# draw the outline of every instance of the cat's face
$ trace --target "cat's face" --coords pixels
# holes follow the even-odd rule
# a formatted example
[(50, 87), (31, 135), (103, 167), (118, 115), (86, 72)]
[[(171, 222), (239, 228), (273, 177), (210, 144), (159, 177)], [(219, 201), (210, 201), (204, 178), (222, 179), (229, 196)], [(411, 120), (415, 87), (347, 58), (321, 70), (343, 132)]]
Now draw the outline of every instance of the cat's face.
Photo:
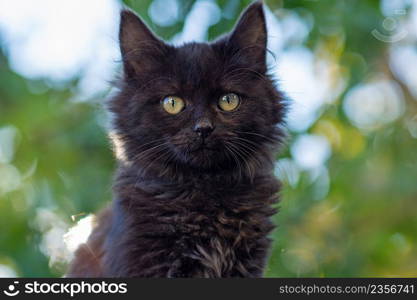
[(122, 55), (124, 62), (124, 80), (120, 94), (112, 101), (111, 108), (115, 115), (115, 126), (118, 133), (119, 144), (123, 145), (126, 159), (145, 169), (182, 168), (186, 167), (203, 170), (238, 168), (242, 171), (247, 169), (247, 164), (256, 162), (259, 155), (265, 154), (267, 146), (276, 143), (278, 136), (276, 125), (281, 122), (284, 109), (281, 97), (266, 73), (266, 34), (265, 21), (261, 4), (257, 2), (245, 12), (234, 30), (230, 35), (209, 44), (203, 43), (191, 43), (178, 47), (170, 46), (155, 38), (137, 16), (128, 11), (122, 12), (120, 35)]

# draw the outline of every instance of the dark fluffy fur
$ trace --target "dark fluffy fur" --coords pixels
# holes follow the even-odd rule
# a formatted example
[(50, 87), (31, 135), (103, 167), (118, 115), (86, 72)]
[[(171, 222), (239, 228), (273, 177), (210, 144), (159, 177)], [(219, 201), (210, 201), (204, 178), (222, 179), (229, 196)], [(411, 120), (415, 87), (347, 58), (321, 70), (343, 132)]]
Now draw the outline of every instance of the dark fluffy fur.
[[(283, 136), (282, 126), (285, 109), (283, 98), (268, 75), (266, 64), (266, 29), (262, 3), (256, 1), (244, 12), (232, 33), (211, 43), (189, 43), (179, 47), (168, 45), (156, 38), (135, 14), (127, 10), (121, 12), (120, 41), (124, 67), (124, 76), (120, 91), (109, 105), (115, 117), (113, 137), (119, 157), (119, 167), (114, 186), (115, 198), (112, 207), (100, 215), (97, 226), (87, 243), (79, 248), (70, 267), (69, 277), (261, 277), (270, 245), (268, 235), (274, 227), (269, 218), (276, 212), (271, 205), (277, 202), (279, 184), (273, 175), (274, 154)], [(166, 95), (177, 95), (186, 101), (186, 108), (177, 115), (170, 115), (163, 110), (160, 102)], [(235, 112), (222, 112), (217, 106), (218, 98), (229, 92), (238, 93), (242, 102)], [(209, 123), (215, 128), (204, 144), (193, 128), (201, 122)]]

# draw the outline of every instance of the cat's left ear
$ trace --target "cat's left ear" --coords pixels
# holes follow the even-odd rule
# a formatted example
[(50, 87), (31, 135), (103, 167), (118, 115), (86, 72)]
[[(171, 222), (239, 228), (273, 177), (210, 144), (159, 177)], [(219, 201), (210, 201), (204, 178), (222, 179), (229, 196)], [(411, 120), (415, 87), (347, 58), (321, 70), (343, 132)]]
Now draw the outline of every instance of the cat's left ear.
[(252, 4), (243, 12), (229, 38), (228, 44), (236, 51), (243, 52), (241, 53), (248, 61), (248, 63), (255, 64), (266, 69), (267, 32), (265, 16), (262, 1), (257, 1)]
[(167, 48), (164, 42), (157, 38), (140, 18), (133, 11), (126, 9), (122, 9), (120, 17), (120, 27), (119, 32), (120, 48), (124, 65), (124, 69), (126, 77), (134, 77), (139, 74), (144, 73), (161, 64)]

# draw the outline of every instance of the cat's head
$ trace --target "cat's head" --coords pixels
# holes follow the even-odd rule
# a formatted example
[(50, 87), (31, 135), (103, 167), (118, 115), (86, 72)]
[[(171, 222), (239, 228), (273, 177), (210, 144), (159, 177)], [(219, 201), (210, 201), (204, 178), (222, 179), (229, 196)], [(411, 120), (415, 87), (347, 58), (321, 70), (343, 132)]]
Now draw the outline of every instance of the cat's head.
[(124, 70), (120, 93), (111, 101), (111, 109), (115, 115), (115, 138), (124, 159), (145, 171), (152, 171), (161, 174), (171, 171), (188, 170), (208, 171), (235, 170), (250, 176), (263, 158), (271, 154), (272, 145), (276, 144), (281, 136), (280, 126), (285, 110), (282, 97), (267, 74), (266, 55), (267, 33), (262, 3), (256, 1), (243, 13), (234, 29), (230, 34), (210, 43), (189, 43), (176, 47), (169, 45), (158, 39), (134, 13), (128, 10), (122, 10), (119, 36)]

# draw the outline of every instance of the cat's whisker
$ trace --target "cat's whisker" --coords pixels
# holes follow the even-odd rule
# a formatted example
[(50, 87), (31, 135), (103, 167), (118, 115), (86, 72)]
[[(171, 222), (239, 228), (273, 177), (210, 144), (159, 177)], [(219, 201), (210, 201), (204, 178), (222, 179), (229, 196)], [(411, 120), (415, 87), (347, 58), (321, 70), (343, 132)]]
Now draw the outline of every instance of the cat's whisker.
[(230, 148), (230, 144), (228, 142), (225, 146), (228, 152), (231, 156), (234, 161), (235, 161), (238, 168), (238, 172), (239, 176), (238, 180), (240, 181), (241, 180), (243, 176), (242, 175), (242, 167), (240, 161), (239, 163), (239, 159), (236, 155), (234, 150)]
[(254, 164), (255, 172), (253, 173), (256, 173), (256, 169), (262, 169), (263, 165), (262, 162), (255, 153), (256, 152), (247, 147), (249, 146), (242, 143), (234, 141), (234, 143), (241, 147), (241, 151), (247, 154), (247, 158), (248, 162), (249, 165), (252, 161)]
[(163, 165), (163, 169), (164, 169), (161, 175), (165, 175), (168, 172), (169, 168), (169, 164), (173, 161), (174, 161), (174, 165), (176, 169), (177, 164), (175, 160), (174, 159), (176, 156), (175, 152), (170, 152), (170, 154), (165, 160), (164, 158)]
[[(136, 159), (136, 156), (140, 155), (142, 152), (147, 150), (150, 149), (146, 146), (152, 146), (152, 144), (156, 144), (157, 143), (165, 140), (165, 138), (161, 138), (148, 142), (144, 144), (142, 144), (137, 147), (136, 147), (130, 151), (138, 152), (136, 151), (139, 151), (140, 152), (133, 156), (133, 160)], [(143, 150), (143, 151), (140, 151), (140, 150)], [(145, 149), (144, 151), (143, 149)]]
[(163, 146), (165, 146), (170, 143), (168, 142), (164, 142), (164, 143), (157, 145), (141, 152), (136, 155), (135, 154), (134, 160), (138, 160), (139, 159), (144, 160), (148, 155), (152, 153), (151, 151), (153, 151)]
[(141, 144), (140, 147), (142, 147), (150, 144), (164, 140), (166, 139), (164, 137), (162, 138), (155, 139), (151, 141), (144, 144)]
[[(168, 143), (163, 143), (152, 148), (154, 149), (147, 149), (150, 150), (154, 150), (153, 152), (149, 152), (147, 153), (143, 156), (141, 158), (143, 162), (151, 160), (150, 164), (151, 163), (159, 157), (161, 157), (160, 154), (164, 154), (164, 151), (167, 149), (165, 147), (161, 148), (159, 147), (164, 146)], [(146, 167), (141, 169), (139, 173), (139, 177), (141, 177), (145, 175), (145, 171), (149, 165), (149, 163)], [(145, 166), (140, 166), (143, 167)]]
[(244, 164), (244, 165), (248, 171), (250, 179), (251, 178), (253, 178), (254, 174), (254, 173), (250, 165), (242, 152), (237, 146), (232, 143), (228, 143), (229, 146), (233, 149), (237, 156), (239, 156)]
[(236, 143), (238, 143), (242, 145), (249, 150), (251, 154), (256, 153), (258, 150), (258, 145), (248, 140), (242, 138), (234, 137), (230, 140)]
[(250, 163), (247, 158), (246, 156), (245, 158), (245, 152), (243, 152), (241, 148), (240, 149), (237, 145), (233, 145), (236, 147), (237, 151), (240, 155), (241, 156), (243, 161), (245, 165), (248, 170), (249, 176), (249, 178), (254, 178), (255, 170), (254, 171)]
[[(249, 151), (251, 155), (259, 152), (263, 153), (264, 151), (259, 146), (259, 144), (257, 144), (254, 142), (244, 138), (237, 137), (233, 137), (231, 140), (241, 145)], [(255, 159), (256, 157), (257, 159), (257, 155), (253, 155)]]
[[(248, 145), (243, 142), (239, 141), (236, 140), (236, 138), (232, 138), (233, 143), (243, 148), (242, 151), (247, 154), (248, 158), (252, 159), (256, 163), (258, 167), (261, 167), (262, 165), (260, 161), (255, 154), (259, 150), (252, 146)], [(248, 142), (244, 139), (238, 138), (237, 139)]]
[[(160, 150), (154, 153), (153, 154), (154, 158), (150, 161), (144, 169), (142, 169), (141, 173), (142, 177), (144, 174), (145, 176), (148, 169), (158, 160), (159, 160), (163, 159), (166, 155), (170, 155), (172, 153), (167, 151), (164, 152), (162, 151), (167, 149), (166, 148), (160, 149), (158, 149)], [(165, 146), (167, 143), (162, 144), (164, 145), (159, 145), (161, 146)]]
[(236, 133), (252, 135), (258, 136), (263, 138), (267, 140), (272, 143), (277, 143), (278, 141), (270, 137), (266, 136), (265, 135), (253, 132), (241, 131), (239, 131), (235, 130), (234, 132)]
[(248, 155), (247, 160), (248, 160), (248, 164), (250, 164), (250, 162), (254, 162), (255, 166), (254, 165), (255, 171), (256, 174), (256, 168), (262, 168), (262, 163), (259, 157), (258, 156), (258, 152), (257, 154), (258, 149), (243, 142), (237, 141), (235, 139), (234, 143), (235, 143), (241, 147), (243, 147), (244, 148), (240, 150), (244, 151)]

